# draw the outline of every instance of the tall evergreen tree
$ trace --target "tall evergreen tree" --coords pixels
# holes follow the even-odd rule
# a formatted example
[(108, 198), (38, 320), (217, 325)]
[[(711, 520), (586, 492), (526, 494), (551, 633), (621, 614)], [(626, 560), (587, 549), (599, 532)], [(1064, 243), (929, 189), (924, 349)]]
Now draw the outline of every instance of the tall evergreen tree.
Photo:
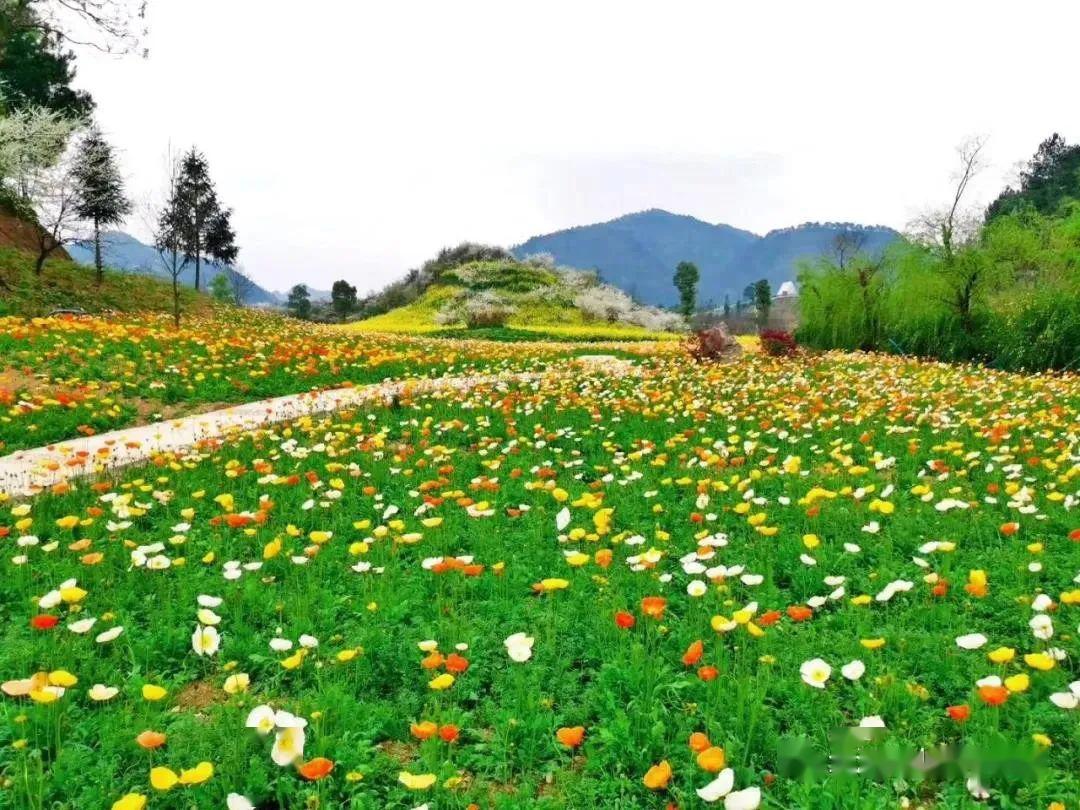
[(181, 158), (177, 188), (178, 199), (184, 220), (183, 235), (183, 252), (188, 262), (193, 263), (195, 268), (195, 289), (201, 289), (201, 266), (204, 261), (215, 260), (229, 265), (235, 260), (238, 250), (235, 244), (235, 235), (231, 229), (230, 211), (220, 206), (215, 187), (210, 177), (208, 164), (204, 155), (194, 147)]
[(761, 279), (751, 285), (753, 290), (753, 302), (756, 310), (759, 328), (763, 329), (767, 326), (771, 308), (772, 300), (772, 296), (770, 284), (767, 279)]
[(103, 279), (103, 267), (101, 241), (101, 232), (103, 227), (119, 224), (131, 210), (131, 204), (125, 194), (124, 183), (111, 146), (96, 125), (91, 127), (79, 143), (72, 169), (76, 198), (76, 212), (79, 217), (92, 223), (93, 231), (96, 280), (99, 285)]
[(71, 118), (83, 118), (92, 111), (94, 104), (88, 92), (71, 88), (75, 75), (73, 52), (61, 50), (55, 38), (42, 31), (31, 28), (20, 28), (12, 31), (5, 39), (0, 33), (0, 79), (5, 105), (14, 110), (41, 107)]
[(679, 263), (676, 268), (673, 280), (674, 285), (679, 292), (680, 304), (679, 309), (685, 317), (691, 317), (696, 309), (697, 297), (697, 287), (700, 276), (699, 270), (694, 263), (684, 261)]

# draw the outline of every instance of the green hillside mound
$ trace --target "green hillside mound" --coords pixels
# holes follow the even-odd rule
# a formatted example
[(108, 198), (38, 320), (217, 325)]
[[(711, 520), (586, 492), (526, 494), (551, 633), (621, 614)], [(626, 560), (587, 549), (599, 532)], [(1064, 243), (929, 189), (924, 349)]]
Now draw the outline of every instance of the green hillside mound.
[[(0, 315), (43, 316), (57, 309), (80, 309), (90, 313), (152, 311), (173, 311), (172, 285), (150, 277), (107, 271), (100, 287), (95, 281), (94, 269), (78, 265), (66, 259), (48, 261), (40, 275), (34, 274), (34, 258), (31, 254), (10, 248), (0, 248)], [(184, 287), (181, 291), (181, 308), (186, 313), (204, 311), (212, 305), (209, 297)]]
[(638, 304), (619, 289), (599, 283), (594, 273), (551, 267), (541, 262), (502, 259), (473, 261), (446, 271), (414, 300), (388, 312), (350, 324), (348, 328), (362, 331), (444, 335), (462, 337), (472, 334), (521, 340), (524, 335), (562, 339), (591, 340), (677, 339), (683, 319), (672, 313)]

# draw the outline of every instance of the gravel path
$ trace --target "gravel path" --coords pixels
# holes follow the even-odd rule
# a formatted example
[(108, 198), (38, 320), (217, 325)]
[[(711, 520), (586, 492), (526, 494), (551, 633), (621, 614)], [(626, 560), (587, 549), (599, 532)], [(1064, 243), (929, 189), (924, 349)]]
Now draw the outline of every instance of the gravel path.
[[(475, 375), (385, 382), (364, 386), (303, 393), (237, 405), (218, 410), (66, 441), (43, 447), (22, 450), (0, 458), (0, 493), (13, 497), (28, 497), (69, 479), (145, 462), (159, 453), (182, 453), (204, 442), (304, 416), (351, 408), (379, 401), (387, 402), (407, 391), (421, 393), (443, 389), (465, 390), (484, 385), (533, 381), (549, 373), (565, 373), (566, 368), (549, 371), (494, 375)], [(633, 364), (608, 356), (596, 355), (574, 361), (575, 365), (599, 368), (621, 377)]]

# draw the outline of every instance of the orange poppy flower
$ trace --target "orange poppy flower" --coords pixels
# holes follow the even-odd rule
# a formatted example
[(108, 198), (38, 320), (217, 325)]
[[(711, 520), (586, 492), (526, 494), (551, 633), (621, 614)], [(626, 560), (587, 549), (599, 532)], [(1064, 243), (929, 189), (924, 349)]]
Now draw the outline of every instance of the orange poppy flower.
[(709, 665), (698, 668), (697, 674), (700, 680), (707, 682), (711, 681), (718, 677), (719, 671), (715, 666)]
[(702, 640), (695, 640), (688, 648), (682, 657), (682, 662), (685, 666), (690, 667), (695, 665), (699, 662), (703, 655), (704, 649)]
[(655, 596), (650, 596), (642, 599), (641, 604), (641, 609), (643, 614), (656, 620), (662, 619), (666, 608), (667, 602), (666, 598)]
[(631, 614), (624, 611), (620, 611), (615, 613), (615, 622), (618, 627), (622, 629), (631, 629), (636, 623), (636, 618)]
[(715, 746), (711, 746), (697, 753), (696, 762), (704, 770), (710, 773), (717, 773), (723, 769), (726, 762), (725, 752), (722, 748)]
[(312, 781), (316, 781), (325, 777), (333, 770), (335, 763), (331, 760), (324, 757), (317, 757), (301, 765), (298, 769), (300, 774), (306, 779)]
[(671, 766), (665, 759), (658, 764), (650, 767), (643, 778), (644, 785), (651, 790), (657, 791), (666, 789), (672, 777), (673, 773)]
[(563, 727), (558, 729), (556, 733), (557, 740), (563, 745), (570, 748), (576, 748), (582, 744), (585, 734), (585, 728), (581, 726)]
[(990, 706), (999, 706), (1005, 703), (1009, 696), (1008, 690), (1003, 686), (999, 686), (985, 685), (978, 688), (978, 694), (981, 700), (986, 704)]
[(691, 750), (696, 753), (700, 753), (711, 746), (709, 739), (703, 732), (694, 732), (689, 736), (688, 744)]
[(150, 750), (156, 749), (165, 744), (167, 738), (164, 733), (151, 730), (145, 730), (136, 737), (136, 741), (139, 746), (145, 749)]
[(437, 725), (433, 722), (429, 721), (422, 721), (424, 722), (411, 724), (410, 731), (413, 737), (421, 741), (425, 741), (431, 738), (437, 733), (438, 729)]
[(810, 619), (813, 615), (813, 610), (807, 606), (801, 605), (794, 605), (788, 607), (786, 611), (787, 614), (792, 621), (801, 622)]
[(444, 664), (444, 657), (439, 651), (433, 651), (421, 661), (421, 666), (426, 670), (432, 670), (438, 668)]

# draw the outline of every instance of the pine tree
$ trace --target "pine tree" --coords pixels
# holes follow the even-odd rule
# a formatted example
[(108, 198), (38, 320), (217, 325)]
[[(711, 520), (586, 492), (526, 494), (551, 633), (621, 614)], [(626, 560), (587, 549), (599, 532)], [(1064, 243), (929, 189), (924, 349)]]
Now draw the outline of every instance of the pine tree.
[(125, 194), (124, 182), (119, 170), (112, 147), (104, 138), (99, 128), (95, 125), (90, 128), (79, 144), (72, 168), (76, 199), (76, 213), (79, 217), (92, 223), (93, 229), (96, 281), (100, 285), (103, 279), (103, 269), (101, 231), (103, 227), (119, 224), (131, 210), (131, 204)]
[(201, 289), (201, 266), (204, 260), (216, 260), (229, 265), (236, 259), (238, 251), (230, 221), (231, 211), (220, 206), (205, 156), (193, 147), (181, 160), (177, 190), (184, 221), (183, 236), (183, 252), (187, 260), (195, 265), (195, 289)]

